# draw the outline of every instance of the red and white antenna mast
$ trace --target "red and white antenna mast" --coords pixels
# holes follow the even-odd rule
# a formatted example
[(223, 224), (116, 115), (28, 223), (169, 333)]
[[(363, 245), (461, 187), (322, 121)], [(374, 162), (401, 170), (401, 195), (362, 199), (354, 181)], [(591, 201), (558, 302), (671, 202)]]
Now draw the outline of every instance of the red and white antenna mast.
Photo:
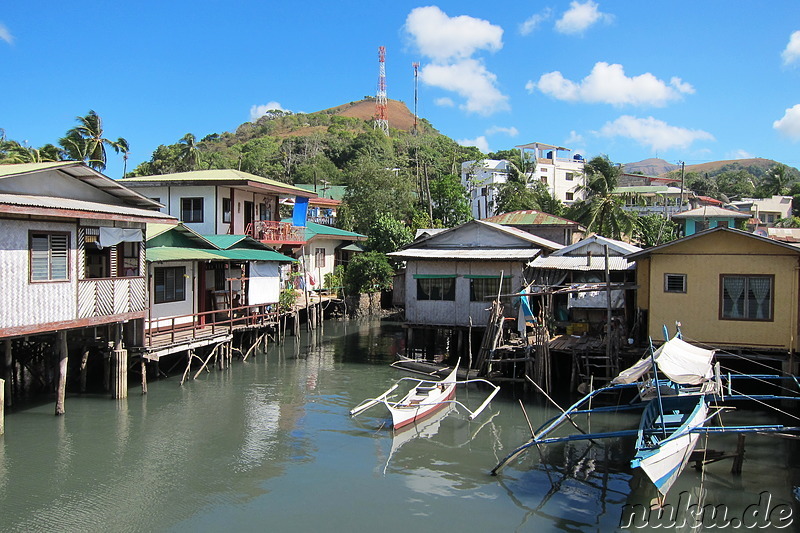
[(420, 65), (419, 62), (413, 62), (412, 64), (414, 71), (414, 118), (413, 129), (412, 131), (415, 136), (418, 132), (417, 127), (418, 112), (417, 114), (418, 98), (418, 70)]
[(385, 135), (389, 136), (389, 128), (387, 114), (386, 80), (385, 69), (385, 46), (379, 46), (379, 75), (378, 88), (376, 98), (375, 128), (380, 129)]

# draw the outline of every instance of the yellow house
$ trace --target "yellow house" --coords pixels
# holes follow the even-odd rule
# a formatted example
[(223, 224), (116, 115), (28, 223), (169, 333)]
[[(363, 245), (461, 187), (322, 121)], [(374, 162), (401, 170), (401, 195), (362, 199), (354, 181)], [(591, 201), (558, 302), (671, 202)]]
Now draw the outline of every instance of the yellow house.
[(800, 268), (800, 247), (734, 229), (715, 227), (672, 242), (627, 255), (627, 259), (637, 261), (638, 307), (647, 312), (647, 332), (655, 341), (663, 339), (662, 329), (665, 324), (673, 335), (676, 321), (681, 323), (681, 329), (686, 340), (723, 349), (791, 354), (798, 350), (798, 299)]

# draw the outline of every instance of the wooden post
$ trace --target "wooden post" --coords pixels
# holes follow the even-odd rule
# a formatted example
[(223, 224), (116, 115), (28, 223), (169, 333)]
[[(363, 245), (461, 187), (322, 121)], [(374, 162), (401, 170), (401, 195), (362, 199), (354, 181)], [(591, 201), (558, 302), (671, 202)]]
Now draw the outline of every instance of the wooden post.
[(738, 436), (736, 452), (734, 457), (732, 466), (731, 473), (736, 475), (740, 475), (742, 471), (742, 467), (744, 458), (745, 448), (745, 434), (739, 434)]
[(12, 343), (11, 339), (5, 339), (4, 343), (5, 347), (4, 355), (5, 357), (5, 372), (4, 376), (5, 378), (4, 383), (5, 401), (5, 405), (10, 406), (12, 405), (13, 364)]
[(0, 435), (4, 435), (4, 414), (5, 404), (4, 400), (5, 392), (5, 384), (6, 380), (0, 379)]
[(66, 412), (64, 405), (65, 401), (68, 360), (67, 334), (65, 330), (57, 332), (57, 342), (59, 358), (59, 366), (58, 379), (57, 394), (55, 410), (55, 415), (62, 415)]
[(87, 373), (87, 366), (90, 349), (87, 347), (85, 347), (82, 353), (80, 365), (80, 392), (83, 393), (86, 391)]
[(142, 395), (147, 394), (147, 368), (146, 361), (143, 356), (141, 359), (141, 363)]
[(112, 354), (113, 375), (112, 386), (112, 398), (117, 399), (122, 399), (127, 398), (128, 355), (127, 351), (124, 347), (122, 337), (122, 324), (118, 323), (115, 327), (115, 345)]

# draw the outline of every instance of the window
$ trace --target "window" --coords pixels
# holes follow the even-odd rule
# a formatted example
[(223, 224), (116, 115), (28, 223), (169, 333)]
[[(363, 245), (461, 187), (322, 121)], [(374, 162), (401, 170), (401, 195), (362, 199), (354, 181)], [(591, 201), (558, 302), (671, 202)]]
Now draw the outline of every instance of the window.
[(30, 233), (30, 281), (69, 281), (69, 276), (69, 234)]
[(565, 198), (567, 201), (571, 201), (574, 200), (574, 193), (572, 192), (566, 192), (565, 194)]
[(773, 292), (774, 276), (721, 275), (721, 303), (720, 318), (732, 320), (762, 320), (767, 321), (772, 320), (773, 310)]
[(716, 222), (716, 227), (729, 227), (729, 222), (726, 220), (720, 220)]
[(447, 278), (431, 278), (417, 279), (417, 300), (455, 301), (455, 277), (449, 277)]
[(546, 176), (542, 176), (540, 179), (540, 182), (546, 185), (548, 181)]
[(565, 173), (565, 177), (566, 181), (573, 181), (574, 179), (574, 173), (570, 172)]
[(154, 303), (176, 302), (185, 300), (185, 267), (164, 267), (154, 269)]
[(325, 248), (315, 248), (315, 257), (314, 268), (325, 268)]
[(181, 198), (181, 221), (190, 223), (195, 222), (203, 222), (203, 198)]
[(695, 223), (695, 232), (698, 232), (703, 231), (709, 228), (708, 221), (706, 220), (696, 220)]
[(122, 242), (117, 245), (118, 269), (118, 276), (123, 277), (132, 277), (139, 276), (139, 262), (140, 242)]
[(222, 223), (231, 223), (231, 198), (222, 198)]
[(498, 296), (498, 292), (501, 294), (509, 294), (511, 291), (511, 277), (504, 277), (502, 281), (502, 286), (500, 286), (500, 277), (477, 277), (470, 279), (470, 301), (478, 301), (485, 302), (493, 299)]
[(686, 274), (664, 274), (664, 292), (681, 293), (687, 293), (686, 284)]

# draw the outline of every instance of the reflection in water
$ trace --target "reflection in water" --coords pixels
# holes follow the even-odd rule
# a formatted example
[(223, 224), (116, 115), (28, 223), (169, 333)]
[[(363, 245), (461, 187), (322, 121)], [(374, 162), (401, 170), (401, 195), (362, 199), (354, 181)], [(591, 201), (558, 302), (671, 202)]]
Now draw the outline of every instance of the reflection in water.
[[(443, 411), (405, 434), (382, 429), (386, 413), (367, 414), (354, 420), (347, 414), (352, 405), (406, 374), (388, 366), (399, 328), (367, 322), (327, 323), (325, 333), (288, 339), (284, 345), (270, 344), (267, 355), (257, 354), (222, 371), (213, 370), (180, 387), (174, 378), (151, 383), (145, 397), (133, 392), (121, 403), (97, 396), (68, 397), (66, 417), (53, 417), (51, 404), (19, 408), (6, 416), (6, 435), (0, 439), (0, 529), (11, 531), (167, 531), (271, 530), (328, 531), (349, 523), (349, 530), (419, 531), (615, 531), (624, 505), (649, 502), (653, 495), (629, 468), (633, 444), (631, 440), (610, 441), (601, 447), (575, 443), (536, 449), (506, 467), (499, 478), (487, 473), (511, 447), (530, 435), (512, 388), (502, 391), (478, 419), (470, 422), (464, 413)], [(797, 443), (749, 437), (743, 476), (730, 476), (730, 464), (711, 464), (703, 476), (688, 468), (673, 488), (675, 494), (703, 485), (706, 502), (724, 502), (739, 512), (756, 501), (760, 490), (771, 490), (776, 501), (794, 500), (791, 489), (799, 484)], [(557, 413), (534, 398), (524, 398), (534, 428)], [(592, 418), (592, 429), (638, 423), (632, 420)], [(467, 388), (460, 397), (467, 405), (481, 403), (486, 391)], [(714, 438), (708, 446), (726, 451), (736, 446), (734, 442)]]

